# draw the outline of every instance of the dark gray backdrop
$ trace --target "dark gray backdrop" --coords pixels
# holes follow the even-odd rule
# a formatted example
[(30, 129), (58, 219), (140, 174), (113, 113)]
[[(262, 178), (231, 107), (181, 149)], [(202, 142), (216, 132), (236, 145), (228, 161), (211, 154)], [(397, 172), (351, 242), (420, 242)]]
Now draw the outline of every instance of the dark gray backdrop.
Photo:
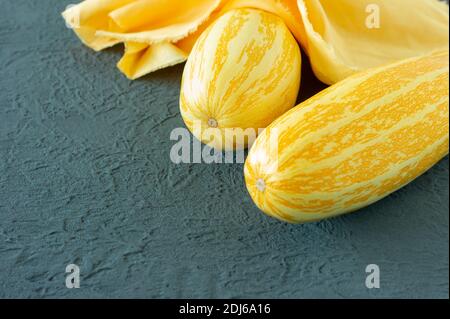
[[(160, 71), (131, 83), (114, 67), (122, 52), (121, 46), (97, 54), (83, 46), (70, 30), (66, 29), (60, 13), (70, 1), (46, 0), (0, 0), (2, 15), (0, 22), (0, 259), (0, 297), (339, 297), (431, 297), (448, 298), (448, 230), (449, 186), (448, 158), (407, 187), (384, 200), (355, 214), (308, 225), (288, 225), (265, 216), (254, 206), (245, 189), (241, 165), (173, 165), (168, 154), (172, 145), (168, 135), (175, 127), (184, 127), (178, 111), (178, 94), (183, 65)], [(381, 290), (368, 290), (365, 286), (365, 266), (373, 262), (381, 267)], [(72, 262), (81, 267), (81, 289), (65, 288), (65, 266)], [(305, 67), (300, 100), (323, 88)]]

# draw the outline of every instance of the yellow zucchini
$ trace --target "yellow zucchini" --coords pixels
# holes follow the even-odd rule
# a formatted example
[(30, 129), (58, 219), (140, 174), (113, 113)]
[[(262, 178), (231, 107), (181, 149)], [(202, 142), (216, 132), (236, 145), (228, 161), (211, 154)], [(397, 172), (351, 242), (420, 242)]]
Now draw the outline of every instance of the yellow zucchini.
[(379, 200), (407, 184), (430, 168), (447, 154), (449, 149), (449, 51), (440, 51), (369, 70), (350, 77), (338, 83), (292, 109), (272, 123), (257, 139), (250, 151), (244, 168), (247, 188), (256, 205), (267, 214), (288, 222), (298, 223), (314, 221), (354, 211)]
[[(231, 144), (225, 142), (226, 129), (247, 129), (256, 131), (267, 126), (276, 118), (295, 105), (300, 82), (301, 56), (299, 46), (282, 19), (270, 13), (252, 9), (236, 9), (228, 12), (215, 21), (198, 39), (188, 59), (183, 75), (180, 99), (181, 114), (188, 128), (202, 142), (218, 149), (241, 149), (253, 142), (236, 135), (236, 141), (245, 141)], [(198, 123), (199, 131), (194, 128)], [(237, 135), (247, 133), (243, 131)]]

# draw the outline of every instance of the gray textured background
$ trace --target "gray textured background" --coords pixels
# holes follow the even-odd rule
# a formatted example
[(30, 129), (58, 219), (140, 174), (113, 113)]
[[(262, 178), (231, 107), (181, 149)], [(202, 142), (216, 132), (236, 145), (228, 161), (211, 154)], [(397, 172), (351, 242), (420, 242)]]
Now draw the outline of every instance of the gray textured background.
[[(183, 66), (166, 69), (134, 82), (128, 80), (114, 67), (122, 52), (121, 47), (96, 53), (83, 46), (65, 26), (59, 14), (70, 1), (46, 0), (0, 0), (2, 14), (0, 25), (0, 297), (359, 297), (448, 297), (449, 267), (449, 186), (448, 158), (410, 185), (381, 202), (352, 215), (307, 225), (288, 225), (265, 216), (255, 208), (245, 189), (241, 165), (173, 165), (169, 159), (171, 129), (183, 126), (178, 109), (179, 84)], [(365, 289), (365, 266), (376, 262), (381, 268), (381, 290)], [(74, 262), (81, 267), (81, 288), (69, 290), (65, 286), (65, 266)], [(301, 99), (320, 89), (306, 68)]]

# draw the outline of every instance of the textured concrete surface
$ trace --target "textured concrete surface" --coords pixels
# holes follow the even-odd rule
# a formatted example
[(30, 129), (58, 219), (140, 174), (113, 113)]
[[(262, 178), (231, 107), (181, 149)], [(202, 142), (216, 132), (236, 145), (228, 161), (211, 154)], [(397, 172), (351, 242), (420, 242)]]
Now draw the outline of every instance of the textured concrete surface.
[[(97, 54), (84, 47), (65, 26), (59, 14), (70, 1), (46, 0), (0, 0), (2, 15), (0, 22), (0, 252), (0, 297), (283, 297), (292, 298), (315, 297), (429, 297), (448, 298), (449, 266), (449, 184), (448, 157), (407, 187), (379, 203), (352, 215), (307, 225), (288, 225), (266, 217), (256, 209), (245, 190), (241, 165), (173, 165), (169, 159), (171, 129), (183, 126), (178, 109), (179, 84), (183, 65), (155, 73), (132, 83), (115, 70), (115, 63), (121, 56), (121, 47)], [(365, 266), (374, 263), (381, 268), (381, 289), (369, 291), (365, 286)], [(81, 289), (65, 288), (65, 266), (74, 262), (81, 267)], [(306, 73), (301, 100), (321, 86)]]

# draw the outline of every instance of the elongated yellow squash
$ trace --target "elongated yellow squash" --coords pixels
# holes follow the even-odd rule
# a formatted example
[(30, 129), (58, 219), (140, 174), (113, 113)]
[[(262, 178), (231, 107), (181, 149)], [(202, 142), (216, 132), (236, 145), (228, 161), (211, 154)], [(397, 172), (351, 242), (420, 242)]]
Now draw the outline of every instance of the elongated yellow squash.
[(294, 108), (276, 120), (259, 136), (250, 151), (244, 168), (247, 188), (256, 205), (267, 214), (285, 221), (297, 223), (314, 221), (354, 211), (379, 200), (410, 182), (423, 173), (446, 155), (449, 149), (449, 51), (440, 51), (431, 54), (402, 61), (352, 76), (329, 88)]
[[(296, 41), (282, 20), (273, 14), (253, 9), (236, 9), (224, 14), (203, 33), (196, 43), (188, 59), (183, 75), (180, 98), (181, 114), (187, 126), (199, 140), (217, 149), (241, 149), (253, 142), (245, 131), (232, 133), (236, 138), (234, 143), (229, 143), (225, 140), (228, 132), (235, 129), (251, 130), (255, 131), (268, 125), (276, 118), (295, 105), (300, 82), (301, 54)], [(196, 124), (200, 129), (195, 129)]]

